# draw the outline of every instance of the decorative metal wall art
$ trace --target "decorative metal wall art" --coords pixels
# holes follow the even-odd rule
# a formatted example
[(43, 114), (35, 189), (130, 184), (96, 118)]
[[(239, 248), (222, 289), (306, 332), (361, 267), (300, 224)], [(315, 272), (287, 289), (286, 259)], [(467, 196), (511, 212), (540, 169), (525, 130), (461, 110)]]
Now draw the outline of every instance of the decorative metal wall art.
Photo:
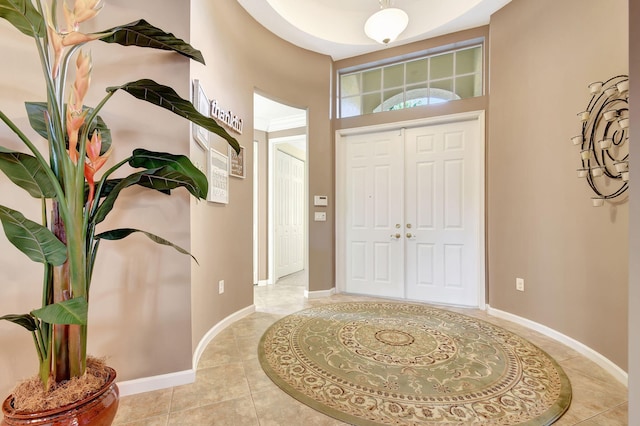
[(581, 166), (577, 171), (579, 179), (584, 177), (596, 195), (592, 200), (592, 206), (603, 206), (605, 200), (610, 200), (620, 196), (627, 191), (629, 176), (628, 166), (629, 156), (629, 117), (628, 98), (629, 80), (627, 75), (618, 75), (604, 82), (594, 82), (587, 87), (592, 96), (585, 110), (577, 114), (582, 124), (582, 133), (571, 138), (574, 145), (580, 146)]

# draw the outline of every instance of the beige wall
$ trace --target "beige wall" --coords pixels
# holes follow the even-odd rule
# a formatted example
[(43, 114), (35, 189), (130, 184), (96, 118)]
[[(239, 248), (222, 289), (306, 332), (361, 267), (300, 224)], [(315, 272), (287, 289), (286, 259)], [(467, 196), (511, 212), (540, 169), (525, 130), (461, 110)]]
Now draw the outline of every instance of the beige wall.
[[(311, 194), (333, 194), (332, 148), (329, 115), (329, 101), (331, 69), (331, 58), (301, 49), (284, 42), (258, 24), (234, 1), (222, 1), (192, 0), (191, 35), (194, 44), (199, 46), (208, 60), (207, 68), (196, 64), (192, 66), (192, 77), (200, 79), (209, 98), (214, 98), (243, 118), (245, 132), (237, 138), (246, 149), (248, 166), (253, 162), (253, 94), (255, 90), (270, 98), (299, 108), (308, 109), (309, 159), (309, 186)], [(206, 332), (227, 316), (253, 303), (252, 262), (252, 167), (247, 167), (247, 179), (231, 179), (230, 204), (194, 203), (192, 215), (193, 225), (192, 242), (201, 264), (193, 267), (192, 315), (193, 323), (193, 346), (197, 345)], [(324, 223), (309, 222), (309, 287), (312, 291), (333, 288), (333, 218)], [(226, 288), (224, 295), (218, 295), (218, 281), (224, 279)], [(216, 140), (213, 146), (219, 150), (226, 150), (224, 141)], [(199, 148), (192, 145), (192, 151), (196, 156)]]
[[(593, 208), (589, 199), (593, 194), (585, 181), (575, 177), (580, 164), (578, 151), (568, 139), (581, 131), (575, 114), (585, 109), (590, 97), (586, 85), (628, 72), (627, 0), (515, 0), (492, 16), (490, 28), (490, 111), (488, 149), (488, 243), (489, 303), (493, 307), (540, 323), (581, 342), (605, 356), (623, 369), (627, 369), (628, 225), (628, 205), (626, 201)], [(522, 293), (515, 290), (515, 277), (524, 277), (526, 291)]]
[[(190, 259), (169, 248), (152, 243), (144, 237), (136, 235), (119, 242), (102, 242), (92, 286), (88, 351), (105, 358), (118, 372), (118, 380), (125, 380), (185, 370), (191, 368)], [(139, 101), (122, 92), (113, 97), (101, 115), (112, 129), (114, 149), (109, 165), (126, 157), (137, 147), (188, 154), (189, 124), (170, 113)], [(104, 95), (104, 88), (147, 77), (171, 86), (184, 97), (189, 97), (189, 60), (165, 52), (97, 43), (90, 45), (94, 64), (92, 86), (86, 104), (95, 105)], [(164, 237), (186, 248), (190, 247), (189, 199), (182, 190), (171, 197), (138, 189), (128, 189), (119, 199), (109, 220), (100, 230), (122, 227), (140, 228)], [(0, 72), (1, 109), (23, 129), (29, 129), (22, 104), (23, 100), (45, 100), (44, 89), (33, 41), (17, 32), (5, 20), (0, 20), (0, 50), (5, 60)], [(7, 242), (4, 233), (0, 232), (0, 313), (25, 312), (40, 306), (41, 267), (28, 259)], [(189, 3), (167, 1), (160, 9), (156, 0), (142, 0), (133, 3), (125, 0), (109, 0), (90, 31), (97, 31), (142, 18), (183, 38), (189, 38)], [(0, 322), (0, 395), (7, 395), (14, 382), (37, 373), (37, 361), (30, 336), (21, 328), (6, 322)], [(32, 201), (0, 174), (0, 203), (22, 210), (31, 219), (40, 220), (39, 203)], [(2, 123), (0, 127), (0, 145), (24, 150)]]
[[(638, 169), (632, 161), (631, 166), (632, 170), (631, 175), (634, 182), (630, 187), (631, 194), (630, 199), (629, 261), (630, 278), (629, 283), (629, 366), (628, 370), (629, 376), (629, 425), (640, 424), (640, 332), (638, 328), (640, 321), (640, 263), (638, 259), (640, 252), (640, 189), (637, 185), (634, 178)], [(636, 82), (640, 81), (640, 53), (636, 46), (640, 38), (640, 2), (632, 1), (629, 5), (630, 14), (629, 25), (630, 31), (629, 35), (630, 77), (631, 85), (630, 108), (633, 112), (640, 109), (639, 87)], [(640, 115), (636, 113), (631, 113), (631, 132), (640, 133)], [(640, 155), (640, 148), (637, 143), (630, 146), (631, 158), (635, 158)]]

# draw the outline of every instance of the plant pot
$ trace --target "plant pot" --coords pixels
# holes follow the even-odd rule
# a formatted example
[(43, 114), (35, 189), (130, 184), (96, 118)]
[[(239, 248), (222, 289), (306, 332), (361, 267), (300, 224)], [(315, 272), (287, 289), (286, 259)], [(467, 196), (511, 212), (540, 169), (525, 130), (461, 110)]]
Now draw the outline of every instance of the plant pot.
[(114, 369), (107, 367), (110, 373), (109, 378), (103, 387), (93, 394), (82, 400), (62, 407), (41, 412), (24, 414), (15, 413), (11, 405), (12, 399), (11, 395), (3, 402), (2, 409), (4, 418), (0, 426), (22, 426), (26, 425), (33, 426), (89, 426), (108, 426), (112, 424), (117, 411), (119, 400), (119, 390), (115, 383), (116, 373)]

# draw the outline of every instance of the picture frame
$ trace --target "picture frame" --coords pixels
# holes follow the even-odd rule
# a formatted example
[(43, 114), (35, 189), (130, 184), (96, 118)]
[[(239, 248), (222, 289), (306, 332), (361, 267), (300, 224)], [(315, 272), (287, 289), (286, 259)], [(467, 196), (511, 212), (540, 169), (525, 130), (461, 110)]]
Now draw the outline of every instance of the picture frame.
[(246, 178), (245, 157), (245, 151), (243, 146), (240, 146), (240, 152), (238, 153), (230, 146), (228, 147), (229, 167), (229, 175), (234, 177), (241, 178)]
[[(210, 117), (210, 103), (199, 80), (194, 78), (193, 83), (193, 104), (196, 110), (205, 116)], [(202, 127), (192, 122), (192, 129), (193, 137), (200, 147), (206, 151), (209, 149), (209, 131), (203, 127)]]
[(228, 156), (210, 147), (208, 157), (208, 170), (209, 190), (207, 196), (207, 201), (224, 204), (229, 204), (229, 178), (228, 174), (229, 160)]

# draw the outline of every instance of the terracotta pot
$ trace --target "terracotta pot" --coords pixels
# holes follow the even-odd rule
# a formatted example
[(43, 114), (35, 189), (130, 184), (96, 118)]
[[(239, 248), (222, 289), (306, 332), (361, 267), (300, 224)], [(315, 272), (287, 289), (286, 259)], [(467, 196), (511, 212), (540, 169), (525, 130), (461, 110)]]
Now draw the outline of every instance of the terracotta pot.
[(83, 426), (87, 425), (96, 426), (108, 426), (112, 424), (117, 411), (119, 400), (119, 390), (115, 383), (116, 373), (114, 369), (108, 367), (110, 373), (108, 381), (99, 391), (80, 401), (58, 408), (37, 413), (23, 414), (15, 413), (11, 405), (12, 395), (5, 399), (2, 408), (4, 418), (0, 426), (14, 426), (18, 425), (41, 426)]

